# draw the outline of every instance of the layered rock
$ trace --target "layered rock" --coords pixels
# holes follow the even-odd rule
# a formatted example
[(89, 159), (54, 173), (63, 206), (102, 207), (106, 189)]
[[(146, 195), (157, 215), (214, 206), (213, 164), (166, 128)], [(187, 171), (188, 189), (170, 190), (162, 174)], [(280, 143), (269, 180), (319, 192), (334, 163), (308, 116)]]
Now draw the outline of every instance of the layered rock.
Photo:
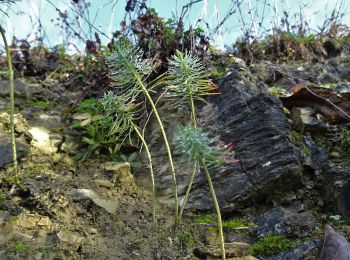
[[(286, 184), (288, 184), (288, 189), (291, 190), (301, 185), (302, 168), (299, 153), (296, 147), (292, 144), (290, 134), (290, 127), (280, 102), (259, 88), (252, 82), (248, 80), (249, 76), (234, 71), (222, 80), (219, 90), (221, 94), (210, 100), (216, 111), (213, 117), (207, 118), (204, 123), (208, 131), (219, 137), (225, 143), (233, 143), (236, 157), (240, 161), (239, 165), (235, 164), (229, 165), (212, 173), (219, 200), (222, 208), (228, 211), (249, 205), (253, 201), (270, 202), (273, 197), (286, 191)], [(190, 200), (190, 207), (200, 210), (209, 209), (212, 205), (204, 176), (200, 175), (197, 179)]]
[[(228, 211), (246, 207), (254, 201), (269, 202), (276, 196), (286, 191), (286, 184), (291, 191), (301, 185), (302, 166), (298, 149), (293, 145), (290, 135), (290, 127), (287, 119), (284, 114), (281, 102), (267, 93), (250, 80), (251, 76), (249, 71), (239, 72), (235, 70), (221, 81), (219, 89), (221, 94), (210, 100), (210, 104), (201, 108), (199, 113), (200, 117), (199, 122), (215, 139), (226, 144), (233, 143), (236, 157), (241, 162), (229, 164), (223, 167), (211, 171), (218, 198), (222, 209)], [(188, 207), (197, 210), (208, 210), (213, 207), (209, 193), (205, 175), (201, 173), (196, 177), (190, 197)], [(171, 181), (165, 159), (161, 163), (159, 151), (163, 150), (157, 146), (155, 160), (163, 165), (157, 174), (158, 184), (167, 194), (171, 195)], [(177, 170), (180, 194), (184, 192), (192, 167), (182, 167)], [(172, 120), (170, 129), (176, 129), (176, 120)], [(177, 125), (181, 124), (179, 119)]]

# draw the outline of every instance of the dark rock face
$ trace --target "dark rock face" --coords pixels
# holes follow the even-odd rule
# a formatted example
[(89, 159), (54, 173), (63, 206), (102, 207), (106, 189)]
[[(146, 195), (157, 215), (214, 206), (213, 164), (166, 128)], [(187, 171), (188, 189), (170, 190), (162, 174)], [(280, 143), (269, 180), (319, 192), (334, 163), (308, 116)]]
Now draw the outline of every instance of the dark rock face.
[[(214, 110), (210, 117), (202, 118), (201, 124), (211, 133), (225, 143), (233, 142), (236, 158), (240, 160), (239, 164), (233, 164), (212, 172), (212, 176), (220, 204), (223, 210), (228, 211), (247, 206), (252, 202), (269, 202), (278, 194), (285, 192), (286, 183), (289, 191), (301, 185), (302, 166), (300, 160), (300, 155), (296, 147), (291, 143), (290, 132), (288, 121), (284, 114), (280, 101), (260, 90), (249, 79), (249, 72), (247, 76), (234, 71), (222, 80), (219, 90), (221, 94), (210, 100)], [(194, 187), (189, 200), (189, 207), (199, 210), (207, 210), (213, 207), (204, 175), (200, 174), (195, 181)]]
[(263, 214), (256, 219), (256, 224), (258, 225), (257, 232), (257, 236), (260, 237), (268, 235), (279, 235), (291, 238), (301, 238), (309, 236), (311, 232), (315, 226), (315, 219), (313, 215), (304, 211), (303, 205), (299, 203), (295, 203), (289, 207), (284, 207), (280, 206), (273, 209)]
[[(288, 120), (284, 114), (282, 105), (280, 101), (266, 93), (265, 89), (252, 81), (252, 77), (249, 71), (239, 72), (234, 70), (231, 74), (224, 78), (220, 84), (219, 90), (220, 94), (209, 100), (210, 104), (198, 109), (199, 124), (218, 141), (226, 144), (233, 143), (236, 158), (241, 162), (233, 163), (210, 171), (214, 184), (219, 202), (222, 210), (228, 212), (248, 207), (254, 204), (268, 204), (277, 197), (282, 198), (284, 193), (295, 190), (302, 185), (301, 177), (303, 172), (300, 153), (292, 142)], [(157, 186), (166, 195), (172, 196), (172, 182), (164, 148), (159, 133), (158, 127), (154, 127), (150, 134), (152, 138), (149, 142), (152, 148), (154, 163), (161, 166), (157, 171)], [(212, 209), (213, 205), (210, 195), (205, 175), (201, 172), (196, 176), (189, 199), (187, 207), (196, 210), (204, 211)], [(192, 164), (185, 166), (177, 164), (177, 178), (180, 196), (184, 195), (190, 174), (192, 170)], [(182, 124), (187, 116), (180, 117), (178, 112), (177, 118), (173, 117), (164, 120), (171, 139), (178, 126)]]

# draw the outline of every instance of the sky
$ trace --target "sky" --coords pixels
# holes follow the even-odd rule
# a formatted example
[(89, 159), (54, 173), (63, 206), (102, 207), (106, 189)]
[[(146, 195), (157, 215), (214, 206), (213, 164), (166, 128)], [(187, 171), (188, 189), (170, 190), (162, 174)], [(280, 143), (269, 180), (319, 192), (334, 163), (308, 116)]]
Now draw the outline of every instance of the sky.
[[(253, 28), (253, 32), (259, 34), (280, 23), (284, 11), (288, 12), (290, 20), (300, 21), (302, 19), (308, 22), (313, 29), (317, 29), (340, 1), (330, 0), (217, 0), (202, 0), (192, 6), (185, 16), (186, 26), (197, 25), (211, 33), (212, 42), (219, 49), (232, 45), (237, 38), (247, 29)], [(65, 31), (55, 25), (58, 14), (55, 7), (64, 12), (76, 16), (70, 0), (21, 0), (9, 8), (0, 5), (0, 8), (8, 15), (0, 14), (0, 22), (5, 28), (8, 38), (14, 35), (19, 39), (33, 39), (40, 23), (44, 29), (45, 44), (51, 47), (58, 44), (65, 44), (67, 40)], [(94, 20), (94, 27), (90, 32), (101, 31), (108, 36), (120, 28), (120, 23), (126, 15), (125, 10), (126, 0), (90, 0), (89, 14), (90, 20)], [(195, 0), (147, 0), (147, 6), (156, 9), (160, 16), (167, 18), (178, 17), (184, 5)], [(93, 37), (85, 33), (90, 31), (85, 21), (80, 19), (82, 30), (78, 30), (78, 33), (87, 37)], [(218, 30), (214, 30), (217, 26), (230, 11), (234, 12)], [(342, 8), (344, 12), (349, 11), (350, 1), (344, 0)], [(350, 27), (350, 15), (346, 15), (342, 21)], [(79, 40), (68, 39), (80, 48)], [(102, 41), (106, 43), (108, 39), (101, 34)], [(242, 2), (239, 9), (233, 2)], [(292, 13), (298, 14), (294, 19)], [(263, 26), (258, 26), (261, 21)]]

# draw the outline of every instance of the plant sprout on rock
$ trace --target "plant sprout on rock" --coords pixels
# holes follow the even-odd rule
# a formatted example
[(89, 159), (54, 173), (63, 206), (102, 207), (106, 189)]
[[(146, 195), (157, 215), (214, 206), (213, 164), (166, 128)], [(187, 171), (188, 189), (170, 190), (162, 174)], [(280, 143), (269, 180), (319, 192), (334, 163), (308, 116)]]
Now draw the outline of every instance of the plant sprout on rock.
[[(209, 81), (206, 74), (205, 67), (201, 60), (193, 55), (188, 53), (183, 53), (176, 50), (176, 54), (172, 56), (169, 62), (168, 74), (169, 84), (167, 91), (167, 98), (170, 104), (170, 107), (180, 108), (189, 107), (191, 112), (191, 124), (195, 129), (197, 124), (196, 119), (195, 101), (201, 101), (206, 102), (203, 98), (209, 95), (220, 94), (213, 91), (216, 89), (216, 85)], [(180, 210), (179, 217), (180, 222), (192, 186), (197, 169), (197, 160), (195, 160), (193, 164), (193, 169)]]
[(221, 248), (222, 259), (225, 259), (225, 252), (223, 232), (221, 214), (219, 205), (216, 196), (214, 188), (209, 172), (208, 168), (217, 167), (227, 162), (231, 154), (222, 148), (215, 146), (213, 140), (210, 139), (207, 134), (203, 132), (200, 128), (195, 128), (192, 126), (185, 126), (179, 130), (175, 136), (174, 140), (176, 147), (177, 152), (180, 154), (183, 161), (198, 161), (203, 169), (207, 178), (208, 183), (211, 195), (214, 205), (216, 211)]

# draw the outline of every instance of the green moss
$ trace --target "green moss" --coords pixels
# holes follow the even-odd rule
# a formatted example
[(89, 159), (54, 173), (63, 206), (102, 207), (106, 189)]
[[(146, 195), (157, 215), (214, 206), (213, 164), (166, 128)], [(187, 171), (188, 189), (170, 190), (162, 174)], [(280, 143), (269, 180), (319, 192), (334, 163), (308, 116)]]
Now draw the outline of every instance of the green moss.
[(196, 217), (195, 222), (199, 224), (216, 224), (216, 216), (213, 214), (209, 214), (205, 215), (200, 215)]
[(243, 227), (256, 227), (256, 225), (254, 223), (247, 221), (243, 219), (232, 219), (228, 220), (224, 220), (223, 223), (223, 227), (226, 228), (231, 229)]
[(25, 102), (27, 105), (31, 105), (35, 107), (42, 108), (44, 109), (49, 107), (50, 106), (49, 102), (45, 101), (40, 101), (30, 100), (26, 100)]
[(270, 87), (268, 90), (270, 94), (278, 98), (278, 97), (282, 96), (286, 93), (285, 90), (279, 87)]
[(5, 249), (5, 253), (8, 258), (5, 259), (28, 259), (24, 256), (26, 256), (29, 250), (29, 246), (19, 241), (14, 241), (8, 245)]
[(281, 236), (267, 235), (251, 246), (250, 250), (250, 254), (254, 255), (255, 256), (271, 256), (287, 250), (292, 248), (296, 245), (296, 241), (293, 241), (285, 238)]
[(294, 130), (292, 130), (291, 133), (296, 145), (301, 146), (303, 144), (302, 137), (303, 137), (302, 133), (298, 132)]
[(309, 148), (304, 144), (303, 139), (303, 134), (294, 130), (292, 130), (291, 133), (293, 138), (295, 142), (295, 144), (301, 151), (304, 157), (307, 157), (311, 155), (311, 152)]
[[(224, 228), (232, 229), (236, 228), (245, 227), (253, 227), (257, 226), (253, 223), (243, 219), (229, 219), (227, 220), (223, 220), (222, 223)], [(209, 214), (207, 215), (200, 215), (196, 217), (195, 222), (199, 224), (216, 224), (217, 222), (216, 216), (213, 214)]]

